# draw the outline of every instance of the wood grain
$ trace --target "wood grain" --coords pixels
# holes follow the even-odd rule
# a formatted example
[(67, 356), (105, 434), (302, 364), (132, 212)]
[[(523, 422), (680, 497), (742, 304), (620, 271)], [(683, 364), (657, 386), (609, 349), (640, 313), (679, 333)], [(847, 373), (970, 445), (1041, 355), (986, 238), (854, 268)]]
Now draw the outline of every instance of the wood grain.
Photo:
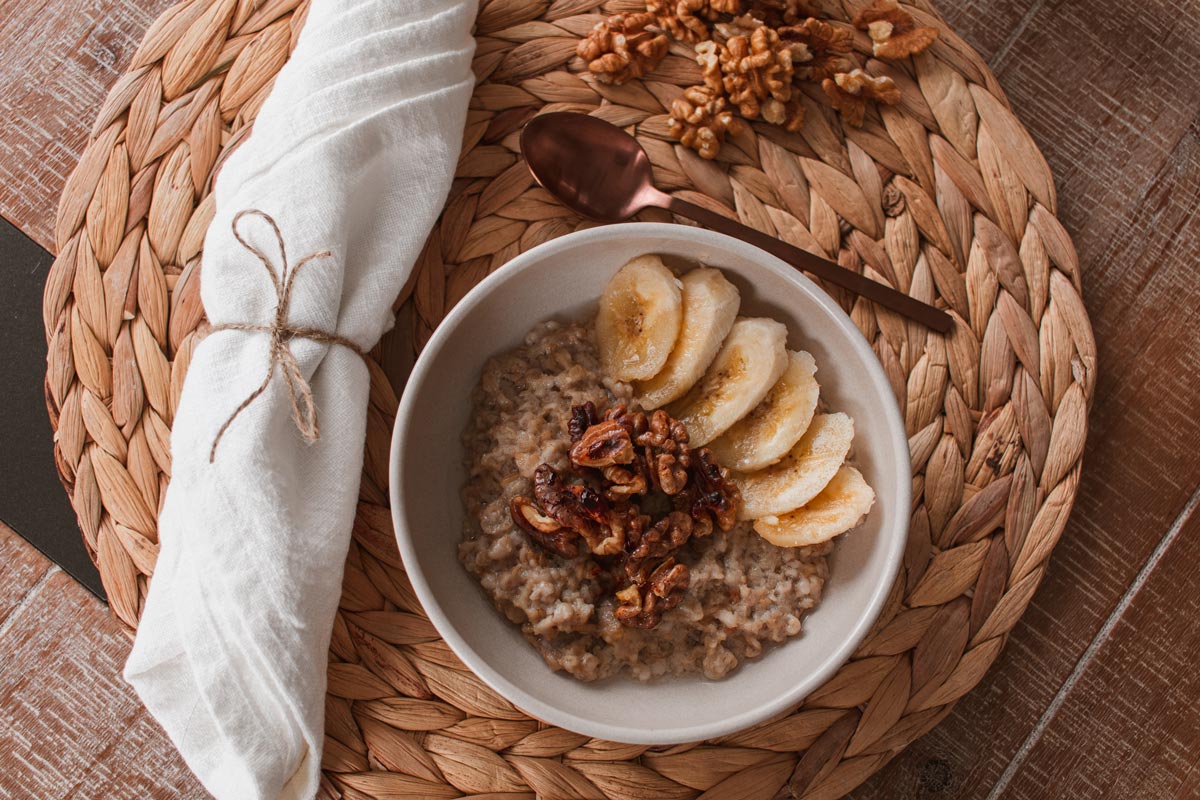
[[(1200, 292), (1195, 285), (1195, 265), (1200, 262), (1200, 90), (1200, 10), (1192, 0), (1156, 0), (1131, 7), (1114, 1), (946, 0), (938, 5), (946, 18), (987, 57), (1058, 178), (1061, 217), (1080, 250), (1085, 298), (1100, 347), (1100, 376), (1080, 499), (1039, 594), (992, 671), (943, 723), (853, 795), (862, 798), (1092, 797), (1185, 797), (1200, 792), (1200, 732), (1195, 707), (1200, 690), (1186, 657), (1200, 647), (1190, 576), (1199, 560), (1193, 513), (1104, 640), (1106, 628), (1138, 574), (1196, 494), (1200, 479), (1200, 408), (1194, 387), (1200, 384)], [(118, 676), (128, 647), (106, 610), (9, 534), (0, 530), (0, 732), (0, 797), (187, 797), (201, 794), (172, 748)], [(50, 242), (54, 205), (83, 140), (91, 116), (149, 23), (169, 3), (93, 0), (69, 5), (51, 0), (10, 0), (0, 5), (0, 113), (22, 122), (0, 130), (0, 211), (44, 245)]]
[[(1177, 84), (1167, 73), (1198, 67), (1200, 10), (1193, 4), (1149, 2), (1121, 24), (1097, 23), (1111, 3), (1037, 4), (1021, 38), (1005, 54), (997, 74), (1057, 175), (1062, 218), (1077, 246), (1084, 271), (1084, 295), (1099, 343), (1100, 376), (1080, 495), (1069, 527), (1052, 557), (1045, 581), (991, 674), (936, 730), (914, 745), (854, 795), (865, 798), (923, 797), (962, 798), (988, 796), (1143, 564), (1200, 484), (1200, 464), (1192, 455), (1200, 444), (1200, 402), (1193, 387), (1200, 384), (1200, 293), (1193, 270), (1200, 257), (1200, 165), (1197, 140), (1200, 86)], [(1139, 50), (1156, 52), (1170, 66), (1164, 73), (1105, 55)], [(978, 16), (957, 21), (967, 31), (990, 29), (996, 12), (980, 7)], [(1136, 740), (1137, 720), (1151, 721), (1156, 708), (1131, 709), (1128, 737)], [(1073, 53), (1071, 42), (1086, 42), (1081, 53)]]
[(9, 619), (27, 599), (31, 591), (41, 581), (52, 566), (51, 562), (30, 546), (6, 525), (0, 522), (0, 633), (9, 625)]
[(50, 567), (47, 576), (4, 623), (0, 653), (0, 760), (0, 798), (104, 798), (118, 800), (201, 797), (205, 795), (161, 731), (120, 675), (130, 644), (105, 605), (56, 567)]
[(0, 3), (0, 119), (4, 120), (0, 137), (0, 212), (41, 245), (50, 249), (55, 205), (67, 175), (74, 167), (100, 102), (124, 69), (149, 23), (172, 4), (169, 0), (6, 0)]
[[(1194, 704), (1200, 693), (1200, 674), (1195, 667), (1195, 654), (1200, 651), (1200, 594), (1187, 590), (1200, 560), (1200, 514), (1194, 510), (1180, 523), (1169, 545), (1159, 554), (1161, 558), (1084, 671), (1079, 674), (1071, 692), (1028, 755), (1004, 796), (1015, 798), (1040, 798), (1051, 785), (1064, 796), (1114, 800), (1126, 798), (1194, 797), (1200, 768), (1200, 717)], [(1145, 669), (1142, 664), (1154, 664), (1154, 670)]]

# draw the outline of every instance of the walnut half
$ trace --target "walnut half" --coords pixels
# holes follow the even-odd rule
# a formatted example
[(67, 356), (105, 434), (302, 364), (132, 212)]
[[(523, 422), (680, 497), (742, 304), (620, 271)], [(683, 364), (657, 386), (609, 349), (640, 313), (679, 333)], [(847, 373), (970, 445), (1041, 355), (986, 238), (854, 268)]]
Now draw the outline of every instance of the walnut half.
[(856, 27), (867, 31), (872, 41), (874, 54), (879, 58), (900, 59), (923, 52), (938, 38), (938, 31), (931, 27), (918, 27), (910, 14), (899, 7), (895, 0), (877, 0), (874, 4), (858, 14), (855, 20)]
[(794, 73), (796, 78), (802, 80), (820, 80), (833, 77), (836, 73), (849, 71), (856, 65), (850, 57), (853, 45), (853, 31), (846, 27), (836, 27), (826, 22), (811, 17), (802, 23), (778, 29), (782, 41), (793, 50)]
[(619, 622), (628, 627), (649, 629), (658, 625), (664, 612), (678, 606), (685, 594), (690, 582), (690, 576), (686, 565), (675, 563), (673, 558), (667, 558), (652, 574), (643, 585), (630, 585), (615, 595), (620, 604), (613, 614)]
[(647, 30), (647, 26), (656, 23), (654, 14), (641, 12), (615, 15), (599, 23), (580, 41), (576, 52), (588, 65), (588, 70), (602, 83), (619, 85), (643, 76), (655, 68), (667, 54), (669, 43), (666, 35)]
[(696, 151), (703, 159), (715, 159), (728, 133), (738, 133), (742, 125), (726, 107), (726, 100), (709, 87), (694, 86), (685, 90), (683, 96), (673, 101), (671, 108), (671, 115), (668, 121), (670, 135), (680, 141), (682, 145)]
[(861, 69), (855, 69), (848, 73), (838, 73), (831, 79), (825, 79), (822, 83), (822, 87), (828, 96), (833, 107), (839, 111), (846, 123), (854, 127), (859, 127), (863, 124), (868, 100), (873, 100), (890, 105), (898, 103), (901, 98), (901, 92), (892, 79), (885, 76), (877, 77), (872, 76)]
[(565, 528), (552, 517), (543, 513), (532, 499), (522, 496), (516, 496), (510, 502), (510, 515), (514, 523), (529, 535), (538, 545), (555, 554), (565, 558), (573, 558), (579, 555), (579, 549), (575, 532)]
[(607, 420), (589, 426), (570, 450), (570, 459), (573, 464), (580, 467), (600, 468), (615, 465), (629, 464), (635, 457), (634, 447), (628, 431), (619, 422)]

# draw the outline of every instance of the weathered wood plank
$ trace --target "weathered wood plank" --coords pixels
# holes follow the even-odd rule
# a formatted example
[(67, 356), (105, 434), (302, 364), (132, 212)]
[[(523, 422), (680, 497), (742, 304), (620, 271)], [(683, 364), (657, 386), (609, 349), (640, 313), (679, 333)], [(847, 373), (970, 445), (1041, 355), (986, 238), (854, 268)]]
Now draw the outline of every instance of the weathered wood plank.
[[(1038, 5), (1019, 41), (1001, 54), (999, 79), (1045, 153), (1058, 181), (1061, 217), (1074, 239), (1084, 268), (1084, 295), (1099, 343), (1100, 376), (1080, 495), (1070, 526), (1053, 556), (1045, 582), (994, 670), (949, 718), (856, 793), (859, 798), (922, 797), (936, 791), (939, 798), (985, 798), (1117, 602), (1200, 482), (1200, 466), (1191, 455), (1200, 444), (1200, 403), (1193, 387), (1200, 384), (1200, 293), (1193, 276), (1200, 255), (1200, 145), (1197, 141), (1200, 85), (1179, 83), (1168, 75), (1192, 72), (1200, 65), (1199, 7), (1179, 0), (1146, 3), (1117, 23), (1110, 2)], [(957, 20), (966, 35), (993, 29), (998, 16), (981, 7)], [(1157, 65), (1152, 68), (1141, 54), (1153, 52)], [(1158, 667), (1149, 661), (1139, 668), (1150, 674)]]
[(162, 732), (120, 675), (130, 644), (105, 606), (59, 569), (52, 567), (49, 575), (4, 626), (0, 644), (0, 786), (0, 798), (105, 798), (109, 800), (140, 800), (144, 798), (190, 798), (206, 796)]
[(1195, 705), (1200, 693), (1200, 674), (1195, 667), (1195, 654), (1200, 651), (1200, 594), (1189, 590), (1200, 558), (1200, 513), (1191, 513), (1100, 649), (1095, 654), (1007, 787), (1005, 798), (1044, 798), (1046, 786), (1053, 786), (1062, 797), (1085, 797), (1101, 800), (1183, 797), (1190, 780), (1194, 789), (1200, 759), (1200, 712)]
[(1042, 0), (934, 0), (937, 9), (950, 26), (982, 55), (991, 62), (1003, 56), (1012, 43), (1019, 40), (1031, 16), (1043, 4)]
[(4, 120), (0, 137), (0, 213), (44, 247), (51, 248), (55, 206), (65, 180), (76, 163), (98, 107), (127, 64), (149, 23), (171, 4), (171, 0), (78, 0), (68, 3), (57, 0), (7, 0), (0, 4), (0, 119)]
[(0, 632), (4, 629), (10, 616), (24, 602), (28, 601), (28, 596), (32, 589), (42, 580), (51, 566), (51, 562), (30, 546), (13, 531), (0, 522)]

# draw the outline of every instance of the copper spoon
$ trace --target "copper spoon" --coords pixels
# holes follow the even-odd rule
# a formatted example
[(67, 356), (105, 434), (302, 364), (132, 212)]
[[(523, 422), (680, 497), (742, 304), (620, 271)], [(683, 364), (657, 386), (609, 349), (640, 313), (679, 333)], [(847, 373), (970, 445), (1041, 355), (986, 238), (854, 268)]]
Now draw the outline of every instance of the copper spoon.
[(521, 151), (535, 180), (563, 204), (584, 217), (603, 222), (616, 222), (628, 219), (646, 207), (659, 207), (754, 245), (799, 268), (939, 332), (947, 333), (954, 327), (951, 317), (945, 312), (880, 283), (699, 206), (678, 199), (654, 188), (650, 160), (638, 141), (618, 127), (599, 118), (572, 112), (552, 112), (535, 117), (526, 124), (520, 138)]

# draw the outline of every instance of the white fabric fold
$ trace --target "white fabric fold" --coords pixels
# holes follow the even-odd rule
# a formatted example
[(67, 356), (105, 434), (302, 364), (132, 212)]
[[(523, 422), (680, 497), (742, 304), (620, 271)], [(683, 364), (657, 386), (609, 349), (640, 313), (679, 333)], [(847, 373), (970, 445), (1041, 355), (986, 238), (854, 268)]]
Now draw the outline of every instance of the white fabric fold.
[[(264, 380), (272, 363), (268, 332), (218, 329), (196, 347), (172, 429), (172, 474), (159, 520), (160, 556), (125, 675), (207, 789), (218, 798), (310, 798), (316, 793), (320, 774), (327, 655), (361, 474), (369, 377), (360, 355), (347, 346), (294, 337), (288, 345), (312, 391), (321, 433), (311, 445), (302, 438), (292, 417), (291, 393), (278, 365), (265, 390), (230, 423), (210, 463), (210, 450), (221, 425)], [(280, 72), (247, 140), (229, 157), (216, 181), (216, 214), (206, 236), (201, 273), (202, 302), (212, 325), (271, 325), (279, 298), (263, 263), (233, 235), (232, 222), (240, 210), (261, 210), (278, 222), (289, 266), (320, 250), (331, 254), (306, 264), (295, 279), (286, 323), (344, 337), (366, 351), (392, 323), (392, 303), (406, 281), (447, 194), (459, 151), (472, 84), (474, 0), (314, 0), (295, 52)], [(238, 230), (282, 278), (285, 261), (269, 224), (253, 214), (240, 220)]]

